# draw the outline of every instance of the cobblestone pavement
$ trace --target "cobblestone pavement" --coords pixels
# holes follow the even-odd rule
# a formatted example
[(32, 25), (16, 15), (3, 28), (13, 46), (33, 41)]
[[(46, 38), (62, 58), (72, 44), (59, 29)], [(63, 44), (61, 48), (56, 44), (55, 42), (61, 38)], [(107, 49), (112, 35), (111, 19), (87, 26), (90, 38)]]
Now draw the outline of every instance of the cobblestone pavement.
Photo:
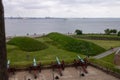
[(85, 76), (82, 76), (79, 74), (83, 73), (81, 69), (81, 68), (76, 69), (72, 67), (70, 67), (66, 68), (63, 72), (62, 70), (63, 76), (61, 76), (56, 72), (58, 71), (54, 71), (53, 73), (53, 71), (49, 69), (44, 70), (43, 69), (41, 73), (38, 73), (38, 78), (36, 79), (34, 79), (32, 72), (30, 75), (30, 73), (26, 71), (16, 72), (16, 74), (14, 75), (10, 75), (9, 80), (56, 80), (52, 78), (57, 76), (60, 78), (57, 80), (120, 80), (120, 79), (118, 79), (101, 71), (102, 70), (99, 70), (90, 66), (87, 68), (88, 72), (86, 75), (84, 72)]

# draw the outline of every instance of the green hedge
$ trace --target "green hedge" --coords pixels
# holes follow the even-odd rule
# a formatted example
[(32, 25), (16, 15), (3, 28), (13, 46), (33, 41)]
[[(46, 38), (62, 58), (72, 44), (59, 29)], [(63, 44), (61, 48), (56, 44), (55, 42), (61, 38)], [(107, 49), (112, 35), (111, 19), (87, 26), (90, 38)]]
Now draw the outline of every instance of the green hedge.
[(8, 40), (7, 44), (12, 45), (18, 46), (21, 50), (28, 51), (29, 52), (34, 51), (38, 51), (44, 49), (46, 49), (48, 46), (43, 43), (41, 43), (41, 42), (36, 40), (32, 38), (26, 37), (14, 37), (16, 38), (12, 38), (9, 42)]
[(120, 40), (120, 37), (119, 36), (111, 35), (102, 35), (104, 34), (92, 35), (93, 34), (89, 35), (85, 34), (83, 35), (71, 35), (72, 37), (79, 38), (87, 39), (98, 40)]

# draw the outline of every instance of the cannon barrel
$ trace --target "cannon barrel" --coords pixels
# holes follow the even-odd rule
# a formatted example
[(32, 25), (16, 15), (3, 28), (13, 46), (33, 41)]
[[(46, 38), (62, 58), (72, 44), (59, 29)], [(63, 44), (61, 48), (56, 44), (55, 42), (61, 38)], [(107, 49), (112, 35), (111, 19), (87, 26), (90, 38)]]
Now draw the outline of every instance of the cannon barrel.
[(84, 60), (78, 55), (79, 60), (84, 63)]
[(7, 63), (7, 67), (8, 73), (16, 74), (15, 73), (15, 68), (12, 67), (11, 69), (10, 64), (10, 60), (8, 60)]
[(89, 72), (85, 69), (88, 67), (85, 66), (87, 66), (84, 60), (79, 56), (78, 57), (81, 62), (82, 62), (81, 66), (84, 72), (87, 73)]
[(61, 65), (59, 64), (61, 64), (59, 59), (60, 58), (56, 57), (57, 64)]
[(36, 59), (34, 57), (33, 62), (33, 66), (37, 66)]
[(11, 67), (10, 66), (10, 60), (8, 60), (7, 63), (7, 68)]

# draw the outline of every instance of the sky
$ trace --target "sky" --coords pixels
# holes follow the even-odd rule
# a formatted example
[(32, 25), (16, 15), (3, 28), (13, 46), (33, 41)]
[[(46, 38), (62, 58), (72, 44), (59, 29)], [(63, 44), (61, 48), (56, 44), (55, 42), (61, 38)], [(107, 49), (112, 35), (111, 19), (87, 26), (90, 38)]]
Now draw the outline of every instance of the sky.
[(75, 18), (120, 18), (120, 0), (3, 0), (4, 8), (5, 12), (5, 16), (8, 17), (58, 17)]

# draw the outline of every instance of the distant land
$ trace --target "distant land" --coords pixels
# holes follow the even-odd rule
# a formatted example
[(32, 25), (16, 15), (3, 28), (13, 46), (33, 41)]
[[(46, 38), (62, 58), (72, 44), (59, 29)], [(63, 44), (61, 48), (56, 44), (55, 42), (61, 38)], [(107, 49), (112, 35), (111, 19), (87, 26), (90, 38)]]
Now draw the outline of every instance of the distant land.
[(63, 18), (51, 17), (5, 17), (5, 19), (66, 19), (68, 18)]
[[(92, 19), (92, 18), (88, 18), (82, 17), (84, 18), (68, 18), (56, 17), (5, 17), (5, 19)], [(93, 18), (94, 19), (120, 19), (120, 18)]]

